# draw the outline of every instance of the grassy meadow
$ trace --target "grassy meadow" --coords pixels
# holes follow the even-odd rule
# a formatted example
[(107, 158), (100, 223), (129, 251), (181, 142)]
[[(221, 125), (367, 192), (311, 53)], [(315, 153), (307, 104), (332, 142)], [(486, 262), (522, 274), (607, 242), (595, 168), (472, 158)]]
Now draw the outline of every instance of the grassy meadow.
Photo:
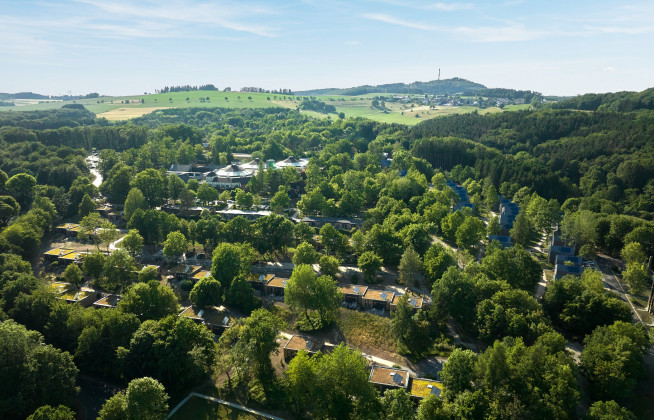
[[(211, 91), (189, 91), (166, 93), (115, 97), (105, 96), (89, 99), (81, 99), (73, 101), (57, 101), (34, 103), (37, 101), (23, 101), (20, 106), (12, 107), (6, 110), (22, 111), (54, 109), (70, 103), (82, 104), (92, 112), (111, 121), (126, 120), (144, 115), (158, 109), (199, 107), (214, 108), (264, 108), (275, 107), (296, 108), (300, 101), (300, 97), (278, 94)], [(503, 112), (498, 108), (488, 108), (484, 109), (468, 106), (455, 107), (451, 106), (439, 106), (431, 109), (427, 106), (422, 106), (396, 102), (387, 102), (385, 109), (372, 107), (372, 100), (378, 94), (367, 94), (359, 96), (318, 96), (317, 99), (335, 107), (338, 113), (343, 112), (346, 117), (360, 117), (382, 122), (414, 125), (424, 120), (446, 115), (476, 112), (483, 113)], [(302, 111), (307, 115), (318, 118), (337, 118), (337, 114), (323, 114), (312, 111)], [(519, 105), (517, 106), (507, 106), (505, 110), (527, 109), (530, 105)]]

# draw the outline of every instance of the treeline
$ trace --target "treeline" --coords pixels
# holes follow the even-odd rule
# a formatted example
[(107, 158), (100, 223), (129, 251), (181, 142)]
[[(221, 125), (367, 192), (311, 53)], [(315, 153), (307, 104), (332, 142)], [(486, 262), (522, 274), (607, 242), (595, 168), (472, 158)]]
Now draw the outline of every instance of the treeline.
[(612, 213), (626, 213), (652, 220), (654, 210), (650, 192), (654, 187), (654, 144), (648, 134), (654, 126), (654, 114), (649, 112), (641, 113), (552, 111), (548, 110), (487, 115), (457, 115), (426, 121), (411, 129), (413, 154), (426, 158), (434, 167), (450, 170), (457, 165), (470, 168), (477, 177), (491, 179), (499, 189), (505, 182), (529, 187), (546, 198), (555, 198), (562, 202), (571, 197), (580, 197), (583, 208)]
[(298, 106), (298, 109), (303, 110), (309, 110), (327, 114), (336, 112), (336, 109), (334, 105), (329, 105), (319, 100), (310, 98), (308, 99), (305, 98)]
[(586, 94), (565, 100), (555, 102), (549, 105), (552, 109), (573, 109), (593, 111), (600, 110), (608, 111), (627, 112), (643, 109), (654, 110), (654, 87), (641, 92), (630, 92), (626, 91), (613, 93), (597, 94)]
[(334, 88), (326, 89), (320, 89), (297, 92), (298, 95), (310, 96), (327, 95), (341, 95), (356, 96), (371, 93), (423, 94), (438, 95), (450, 95), (465, 92), (475, 92), (480, 89), (485, 89), (487, 88), (483, 85), (460, 78), (450, 78), (452, 79), (434, 80), (427, 82), (421, 82), (417, 81), (409, 84), (401, 83), (384, 84), (375, 86), (367, 85), (343, 89)]
[(463, 92), (463, 96), (477, 96), (495, 98), (520, 99), (524, 99), (525, 103), (528, 103), (538, 98), (542, 98), (542, 94), (538, 92), (532, 91), (519, 90), (500, 88), (483, 88), (481, 89), (471, 90)]
[(29, 129), (41, 130), (46, 129), (55, 129), (63, 127), (71, 127), (93, 125), (107, 125), (106, 120), (95, 118), (95, 114), (89, 111), (81, 105), (77, 104), (67, 104), (58, 109), (39, 111), (17, 112), (13, 111), (9, 112), (0, 112), (0, 127), (19, 127)]
[(90, 93), (86, 95), (44, 95), (36, 93), (30, 92), (6, 93), (0, 92), (0, 100), (5, 99), (33, 99), (37, 100), (41, 99), (46, 100), (50, 99), (61, 100), (74, 100), (84, 98), (94, 98), (100, 95), (96, 93)]
[(212, 84), (204, 84), (206, 85), (194, 86), (189, 85), (171, 86), (167, 86), (162, 89), (155, 90), (156, 93), (184, 92), (189, 91), (217, 91), (218, 89)]

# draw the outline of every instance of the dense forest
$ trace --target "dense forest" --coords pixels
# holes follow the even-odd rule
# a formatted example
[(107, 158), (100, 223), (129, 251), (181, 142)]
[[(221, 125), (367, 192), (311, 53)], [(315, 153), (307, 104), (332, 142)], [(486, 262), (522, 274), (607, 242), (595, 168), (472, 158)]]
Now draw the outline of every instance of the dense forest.
[[(122, 388), (103, 405), (99, 418), (161, 418), (195, 386), (212, 387), (221, 397), (291, 418), (465, 419), (470, 418), (630, 418), (652, 414), (636, 394), (637, 384), (647, 375), (643, 358), (650, 346), (648, 331), (617, 292), (605, 290), (601, 271), (588, 269), (579, 277), (550, 278), (541, 296), (534, 296), (534, 288), (553, 267), (536, 247), (548, 242), (555, 227), (586, 261), (605, 254), (623, 260), (627, 268), (616, 267), (632, 296), (642, 296), (651, 284), (645, 261), (654, 251), (654, 111), (649, 110), (650, 91), (602, 96), (597, 107), (595, 97), (580, 97), (537, 110), (481, 115), (476, 113), (435, 118), (411, 128), (361, 119), (316, 119), (286, 108), (244, 109), (162, 109), (126, 122), (107, 122), (77, 105), (39, 112), (0, 112), (0, 344), (0, 418), (72, 418), (81, 374)], [(414, 404), (403, 388), (381, 391), (370, 382), (368, 361), (362, 353), (376, 347), (390, 349), (415, 364), (438, 355), (447, 359), (438, 375), (445, 391)], [(389, 317), (342, 308), (338, 282), (376, 287), (385, 280), (381, 268), (398, 284), (432, 303), (415, 311), (405, 293)], [(174, 164), (227, 165), (243, 152), (262, 164), (243, 188), (221, 190), (167, 171)], [(79, 264), (60, 269), (43, 266), (39, 256), (52, 240), (55, 227), (62, 222), (78, 222), (82, 239), (96, 248)], [(164, 267), (173, 269), (184, 252), (200, 250), (211, 260), (205, 279), (168, 283), (157, 271), (135, 269), (146, 249), (161, 253)], [(313, 356), (303, 351), (282, 365), (275, 358), (280, 332), (344, 337), (340, 346)], [(270, 261), (294, 264), (282, 301), (273, 301), (255, 293), (249, 282), (251, 269)], [(99, 310), (66, 303), (55, 294), (48, 279), (53, 279), (123, 296), (115, 308)], [(181, 305), (208, 308), (225, 304), (243, 316), (218, 339), (206, 327), (180, 315)], [(501, 198), (510, 198), (521, 210), (509, 234), (514, 246), (505, 248), (486, 237), (500, 233), (497, 217)], [(117, 227), (95, 211), (99, 201), (123, 208), (124, 246), (110, 252), (110, 244), (118, 239)], [(336, 229), (330, 222), (317, 229), (291, 215), (361, 220), (356, 230)], [(309, 158), (305, 170), (263, 168), (265, 160), (281, 161), (290, 156)], [(271, 210), (254, 221), (241, 216), (227, 219), (216, 212), (229, 204), (242, 211)], [(85, 157), (96, 150), (103, 182), (96, 188)], [(465, 188), (472, 206), (458, 207), (459, 197), (446, 182), (455, 182)], [(430, 82), (435, 90), (462, 89), (469, 81)], [(375, 346), (360, 341), (377, 325), (383, 325)], [(341, 267), (357, 268), (357, 275), (345, 278)], [(177, 213), (163, 211), (164, 206), (179, 208)], [(573, 357), (571, 343), (582, 348)], [(355, 333), (352, 319), (361, 319)]]

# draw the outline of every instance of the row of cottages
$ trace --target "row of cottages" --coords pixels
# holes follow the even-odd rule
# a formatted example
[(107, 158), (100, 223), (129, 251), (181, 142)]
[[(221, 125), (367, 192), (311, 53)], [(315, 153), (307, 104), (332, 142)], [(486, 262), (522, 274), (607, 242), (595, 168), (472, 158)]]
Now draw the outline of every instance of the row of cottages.
[(513, 224), (520, 210), (519, 206), (511, 200), (500, 195), (500, 209), (499, 222), (502, 229), (509, 230), (513, 229)]
[(312, 227), (317, 228), (321, 228), (327, 224), (331, 224), (337, 229), (342, 230), (346, 230), (350, 231), (354, 229), (360, 229), (363, 223), (363, 221), (359, 219), (346, 218), (326, 217), (304, 217), (300, 219), (293, 219), (297, 223), (302, 222)]
[[(342, 284), (337, 287), (343, 294), (343, 305), (352, 309), (356, 309), (359, 307), (378, 310), (383, 315), (384, 311), (391, 312), (396, 309), (398, 301), (404, 295), (391, 291), (371, 289), (367, 286), (362, 286), (350, 284)], [(274, 297), (283, 297), (289, 279), (271, 274), (258, 274), (251, 273), (247, 280), (255, 291), (259, 291), (263, 295)], [(424, 302), (423, 298), (416, 296), (410, 296), (408, 303), (415, 310), (423, 308)]]
[(179, 317), (184, 317), (190, 319), (198, 324), (205, 325), (213, 334), (218, 335), (222, 334), (226, 330), (233, 326), (236, 319), (232, 316), (228, 310), (223, 306), (218, 307), (214, 306), (201, 309), (194, 306), (189, 306), (180, 312)]
[(82, 305), (84, 307), (90, 307), (98, 298), (98, 293), (96, 292), (79, 290), (74, 288), (71, 284), (62, 282), (54, 282), (50, 285), (50, 289), (56, 296), (56, 298), (72, 304), (75, 303)]
[(117, 224), (121, 224), (124, 220), (123, 216), (123, 212), (118, 210), (116, 206), (109, 204), (102, 204), (96, 208), (96, 212), (97, 212), (103, 217), (107, 218), (110, 223)]
[(425, 378), (415, 378), (411, 377), (409, 371), (402, 369), (389, 367), (378, 365), (373, 365), (370, 372), (369, 381), (382, 392), (392, 389), (402, 389), (408, 392), (411, 399), (418, 401), (430, 395), (435, 395), (440, 397), (443, 387), (442, 382)]
[(248, 281), (249, 283), (255, 291), (259, 291), (263, 295), (274, 297), (284, 297), (284, 292), (287, 286), (288, 278), (278, 277), (273, 274), (261, 274), (259, 275), (252, 273), (248, 276)]
[[(410, 396), (414, 401), (418, 401), (432, 394), (440, 397), (443, 387), (442, 382), (425, 378), (412, 378), (408, 370), (377, 365), (373, 365), (369, 375), (369, 381), (374, 385), (382, 392), (391, 389), (403, 389), (408, 392)], [(312, 356), (319, 352), (324, 353), (332, 350), (333, 346), (318, 338), (297, 335), (293, 335), (284, 346), (283, 351), (283, 355), (284, 359), (287, 363), (298, 354), (299, 351), (304, 351)]]
[[(366, 289), (361, 292), (358, 304), (364, 308), (380, 311), (380, 315), (384, 315), (385, 312), (394, 312), (398, 303), (404, 294), (386, 290), (371, 289), (366, 286), (361, 286)], [(415, 310), (422, 309), (424, 302), (422, 297), (410, 295), (408, 302), (414, 311)], [(357, 286), (347, 285), (338, 287), (345, 294), (345, 290), (349, 291), (352, 286), (352, 292)]]
[(203, 267), (198, 265), (194, 265), (178, 264), (169, 270), (170, 275), (174, 276), (175, 280), (188, 280), (193, 279), (195, 275), (202, 271), (203, 271)]
[(77, 252), (71, 249), (54, 248), (47, 251), (43, 254), (44, 261), (49, 262), (57, 262), (60, 264), (67, 265), (73, 263), (80, 265), (82, 264), (84, 257), (89, 253), (83, 252)]
[(452, 189), (457, 195), (459, 199), (453, 210), (456, 211), (461, 209), (465, 207), (470, 207), (473, 211), (475, 207), (470, 201), (468, 192), (466, 188), (456, 183), (452, 180), (447, 180), (446, 185)]
[(582, 258), (574, 255), (575, 253), (575, 247), (567, 245), (558, 231), (554, 231), (549, 242), (549, 251), (548, 258), (550, 263), (554, 264), (554, 278), (559, 279), (566, 275), (582, 276), (584, 269), (582, 265)]

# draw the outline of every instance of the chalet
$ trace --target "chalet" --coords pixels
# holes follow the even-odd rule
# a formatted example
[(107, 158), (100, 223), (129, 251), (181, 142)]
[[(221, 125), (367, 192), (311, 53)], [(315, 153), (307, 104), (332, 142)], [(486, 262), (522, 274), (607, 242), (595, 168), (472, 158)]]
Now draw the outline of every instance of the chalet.
[(275, 277), (275, 274), (262, 274), (258, 275), (254, 273), (250, 273), (247, 280), (251, 286), (255, 291), (259, 291), (263, 292), (265, 287), (267, 283)]
[(513, 228), (513, 224), (520, 210), (519, 206), (515, 203), (508, 199), (500, 197), (500, 215), (499, 219), (500, 225), (503, 229), (509, 230)]
[(303, 222), (314, 228), (320, 228), (327, 224), (332, 224), (336, 229), (347, 230), (351, 230), (355, 228), (360, 228), (362, 225), (362, 221), (358, 219), (339, 218), (333, 217), (303, 217), (295, 222)]
[(368, 286), (361, 286), (350, 284), (345, 285), (339, 285), (339, 289), (343, 294), (343, 299), (346, 304), (350, 305), (350, 309), (355, 309), (362, 301), (363, 296), (365, 295), (368, 289)]
[(512, 245), (512, 241), (510, 237), (509, 236), (497, 235), (489, 235), (488, 240), (489, 243), (493, 241), (497, 241), (502, 247), (503, 248), (511, 247)]
[(297, 335), (293, 335), (289, 340), (284, 347), (283, 351), (284, 359), (287, 361), (295, 357), (300, 350), (303, 350), (312, 355), (316, 353), (321, 350), (324, 344), (322, 340), (315, 338), (311, 338)]
[[(414, 311), (419, 310), (417, 309), (422, 309), (423, 305), (423, 298), (417, 296), (413, 296), (409, 295), (408, 303)], [(403, 295), (401, 294), (395, 294), (390, 304), (390, 311), (392, 312), (397, 309), (397, 305), (399, 301)]]
[(122, 297), (119, 295), (113, 294), (109, 294), (99, 299), (93, 303), (93, 307), (97, 309), (106, 309), (115, 308)]
[(96, 212), (97, 212), (103, 217), (107, 218), (109, 214), (113, 211), (113, 207), (111, 205), (107, 204), (103, 204), (96, 208)]
[(560, 246), (556, 245), (551, 247), (550, 245), (548, 258), (550, 263), (554, 264), (556, 260), (557, 255), (560, 255), (564, 257), (569, 256), (574, 256), (575, 251), (574, 247), (568, 246)]
[[(76, 236), (79, 229), (79, 225), (78, 224), (70, 223), (66, 223), (59, 225), (55, 228), (55, 232), (58, 233), (63, 234), (67, 236)], [(74, 229), (77, 228), (77, 232), (76, 230), (74, 234), (73, 232), (73, 228)]]
[(123, 217), (123, 212), (121, 211), (113, 211), (109, 213), (108, 212), (107, 217), (108, 221), (115, 225), (122, 224), (124, 220)]
[(198, 281), (201, 279), (212, 276), (210, 271), (203, 270), (201, 270), (194, 274), (192, 278), (194, 281)]
[(393, 300), (395, 293), (381, 290), (372, 289), (368, 289), (363, 296), (361, 302), (364, 307), (369, 308), (376, 309), (380, 309), (390, 311), (390, 304)]
[(67, 249), (53, 248), (55, 249), (51, 249), (43, 254), (44, 260), (47, 261), (51, 262), (56, 261), (61, 257), (71, 253), (75, 250)]
[(201, 266), (195, 266), (182, 264), (178, 264), (170, 270), (170, 274), (175, 276), (176, 280), (183, 280), (192, 278), (195, 274), (199, 272), (202, 268)]
[(53, 282), (50, 286), (51, 291), (55, 294), (59, 295), (63, 294), (72, 288), (71, 284), (67, 283), (59, 282)]
[(97, 293), (93, 292), (78, 290), (71, 290), (66, 291), (56, 298), (66, 301), (68, 303), (78, 303), (84, 307), (88, 307), (92, 305), (97, 299)]
[(581, 276), (584, 271), (584, 267), (581, 266), (561, 264), (556, 264), (554, 268), (554, 278), (559, 279), (566, 275)]
[(78, 264), (78, 265), (82, 264), (84, 257), (88, 254), (85, 252), (73, 252), (66, 254), (59, 257), (58, 260), (61, 264), (65, 264), (66, 265), (73, 263)]
[(229, 311), (224, 307), (212, 307), (201, 309), (193, 306), (189, 306), (182, 311), (178, 316), (193, 320), (195, 323), (205, 325), (214, 334), (219, 335), (234, 324), (235, 320), (229, 313)]
[(440, 396), (443, 389), (443, 385), (442, 382), (434, 380), (422, 378), (412, 378), (411, 383), (409, 390), (410, 397), (415, 400), (420, 400), (432, 395)]
[(555, 263), (556, 265), (561, 264), (566, 264), (576, 266), (582, 266), (582, 258), (578, 256), (574, 256), (568, 255), (557, 254), (555, 258)]
[(410, 377), (409, 372), (406, 370), (377, 365), (373, 365), (369, 377), (369, 381), (378, 388), (383, 391), (385, 390), (398, 388), (407, 390)]
[(284, 297), (284, 291), (287, 287), (287, 283), (289, 279), (285, 278), (278, 277), (274, 277), (267, 282), (264, 288), (264, 292), (268, 295), (273, 296), (279, 296)]

